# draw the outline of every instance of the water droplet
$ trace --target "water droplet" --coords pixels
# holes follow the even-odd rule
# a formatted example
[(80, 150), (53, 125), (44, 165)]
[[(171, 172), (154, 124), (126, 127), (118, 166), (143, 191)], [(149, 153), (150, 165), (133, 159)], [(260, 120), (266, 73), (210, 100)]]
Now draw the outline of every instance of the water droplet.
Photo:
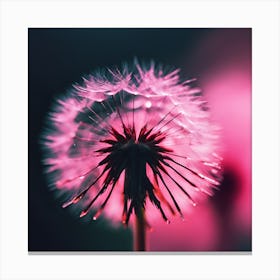
[(83, 195), (80, 195), (76, 197), (72, 200), (73, 205), (74, 204), (78, 203), (81, 199), (82, 199)]
[(73, 203), (73, 200), (69, 200), (71, 201), (66, 201), (68, 202), (63, 203), (62, 208), (66, 208), (67, 207)]
[(195, 207), (197, 204), (194, 202), (191, 204)]
[(93, 220), (97, 220), (97, 217), (95, 216), (94, 215)]
[(151, 108), (152, 104), (151, 101), (147, 101), (145, 104), (146, 108)]
[(86, 214), (87, 216), (88, 211), (82, 211), (80, 214), (80, 218), (85, 216)]
[(166, 224), (170, 224), (170, 220), (166, 220)]

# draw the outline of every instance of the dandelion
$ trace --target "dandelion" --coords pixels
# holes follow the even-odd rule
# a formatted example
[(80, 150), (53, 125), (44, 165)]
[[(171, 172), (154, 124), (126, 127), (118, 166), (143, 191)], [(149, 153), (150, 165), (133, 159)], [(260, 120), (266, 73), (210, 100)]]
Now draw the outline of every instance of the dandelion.
[(135, 219), (137, 236), (136, 250), (145, 250), (145, 230), (149, 225), (148, 221), (160, 216), (169, 224), (169, 217), (178, 214), (182, 219), (186, 209), (196, 204), (204, 195), (212, 195), (220, 180), (221, 159), (217, 154), (218, 129), (211, 123), (207, 103), (203, 100), (200, 89), (193, 86), (195, 80), (180, 81), (179, 70), (167, 72), (151, 63), (148, 68), (135, 63), (131, 72), (127, 66), (122, 70), (108, 70), (83, 78), (83, 84), (74, 84), (72, 89), (64, 99), (59, 99), (49, 117), (52, 126), (44, 133), (44, 146), (47, 150), (45, 162), (51, 179), (51, 185), (61, 193), (68, 194), (69, 199), (64, 202), (63, 208), (75, 204), (79, 205), (80, 218), (90, 214), (95, 221), (102, 213), (114, 221), (120, 221), (127, 226), (131, 219)]

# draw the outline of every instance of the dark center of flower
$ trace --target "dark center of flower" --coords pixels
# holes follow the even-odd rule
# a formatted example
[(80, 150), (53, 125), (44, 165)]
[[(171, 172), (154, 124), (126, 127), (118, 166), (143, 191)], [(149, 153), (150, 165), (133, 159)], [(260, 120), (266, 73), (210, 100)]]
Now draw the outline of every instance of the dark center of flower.
[[(135, 129), (123, 126), (123, 134), (112, 128), (110, 133), (112, 138), (101, 141), (110, 145), (109, 147), (103, 148), (97, 151), (103, 154), (107, 154), (105, 158), (99, 164), (104, 167), (104, 171), (108, 171), (104, 181), (104, 185), (110, 184), (114, 187), (120, 176), (124, 171), (124, 190), (123, 188), (124, 198), (123, 222), (127, 224), (133, 210), (139, 216), (141, 211), (145, 206), (147, 195), (150, 199), (160, 210), (164, 219), (167, 220), (167, 219), (155, 194), (157, 188), (157, 175), (159, 172), (159, 168), (162, 168), (160, 161), (164, 160), (164, 153), (172, 151), (160, 145), (165, 138), (164, 134), (160, 132), (154, 132), (145, 125), (140, 131), (138, 137), (136, 137)], [(150, 167), (155, 180), (153, 185), (147, 175), (147, 168)]]
[(102, 186), (96, 195), (91, 200), (84, 210), (80, 214), (81, 217), (87, 214), (89, 210), (96, 200), (109, 188), (107, 196), (94, 217), (94, 220), (100, 215), (107, 203), (115, 187), (120, 180), (121, 175), (123, 174), (123, 185), (118, 187), (123, 187), (123, 200), (124, 198), (122, 221), (124, 224), (128, 224), (131, 214), (134, 212), (137, 217), (141, 216), (145, 207), (147, 198), (158, 208), (164, 220), (169, 223), (160, 203), (163, 203), (168, 207), (172, 214), (176, 214), (173, 208), (161, 191), (159, 184), (165, 188), (173, 203), (178, 213), (183, 217), (181, 210), (178, 204), (164, 179), (163, 175), (173, 182), (190, 200), (195, 206), (195, 203), (190, 195), (179, 182), (170, 175), (170, 170), (185, 181), (189, 185), (196, 189), (199, 189), (196, 185), (180, 172), (173, 165), (183, 168), (202, 180), (208, 180), (213, 184), (218, 184), (215, 181), (181, 164), (170, 157), (173, 151), (164, 146), (163, 142), (166, 137), (166, 133), (152, 128), (148, 129), (147, 125), (143, 126), (137, 137), (134, 126), (130, 127), (123, 125), (121, 133), (111, 126), (108, 138), (99, 141), (106, 146), (96, 151), (98, 153), (104, 156), (97, 166), (101, 169), (100, 175), (84, 190), (78, 194), (70, 201), (64, 204), (65, 207), (82, 199), (85, 195), (98, 181), (103, 180)]

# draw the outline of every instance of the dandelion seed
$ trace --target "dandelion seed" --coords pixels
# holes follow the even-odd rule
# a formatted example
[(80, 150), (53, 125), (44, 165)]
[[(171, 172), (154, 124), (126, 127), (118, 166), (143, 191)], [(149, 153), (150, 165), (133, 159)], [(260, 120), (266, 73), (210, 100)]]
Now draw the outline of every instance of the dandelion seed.
[(133, 216), (148, 228), (148, 219), (153, 219), (156, 212), (169, 224), (170, 216), (178, 214), (184, 220), (183, 212), (189, 207), (197, 205), (197, 201), (203, 194), (212, 195), (215, 188), (219, 185), (221, 169), (221, 159), (217, 153), (218, 128), (209, 121), (209, 110), (198, 88), (192, 87), (193, 79), (180, 83), (179, 70), (166, 73), (152, 64), (145, 68), (136, 63), (134, 70), (130, 71), (126, 68), (114, 71), (110, 70), (103, 74), (97, 73), (84, 78), (82, 85), (75, 84), (73, 90), (62, 100), (58, 100), (56, 106), (50, 116), (52, 127), (44, 136), (44, 144), (48, 152), (45, 159), (53, 185), (62, 192), (69, 193), (73, 196), (64, 203), (63, 208), (75, 204), (80, 205), (80, 218), (91, 214), (94, 221), (103, 213), (114, 220), (118, 220), (127, 225)]

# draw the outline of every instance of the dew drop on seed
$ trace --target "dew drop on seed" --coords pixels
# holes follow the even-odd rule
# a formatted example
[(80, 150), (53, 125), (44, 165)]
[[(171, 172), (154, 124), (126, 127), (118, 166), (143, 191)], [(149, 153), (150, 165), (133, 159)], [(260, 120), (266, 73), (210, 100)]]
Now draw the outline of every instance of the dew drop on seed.
[(152, 104), (151, 101), (147, 101), (145, 104), (146, 109), (147, 108), (151, 108)]
[(88, 211), (82, 211), (80, 214), (80, 218), (85, 217), (83, 216), (87, 215)]

